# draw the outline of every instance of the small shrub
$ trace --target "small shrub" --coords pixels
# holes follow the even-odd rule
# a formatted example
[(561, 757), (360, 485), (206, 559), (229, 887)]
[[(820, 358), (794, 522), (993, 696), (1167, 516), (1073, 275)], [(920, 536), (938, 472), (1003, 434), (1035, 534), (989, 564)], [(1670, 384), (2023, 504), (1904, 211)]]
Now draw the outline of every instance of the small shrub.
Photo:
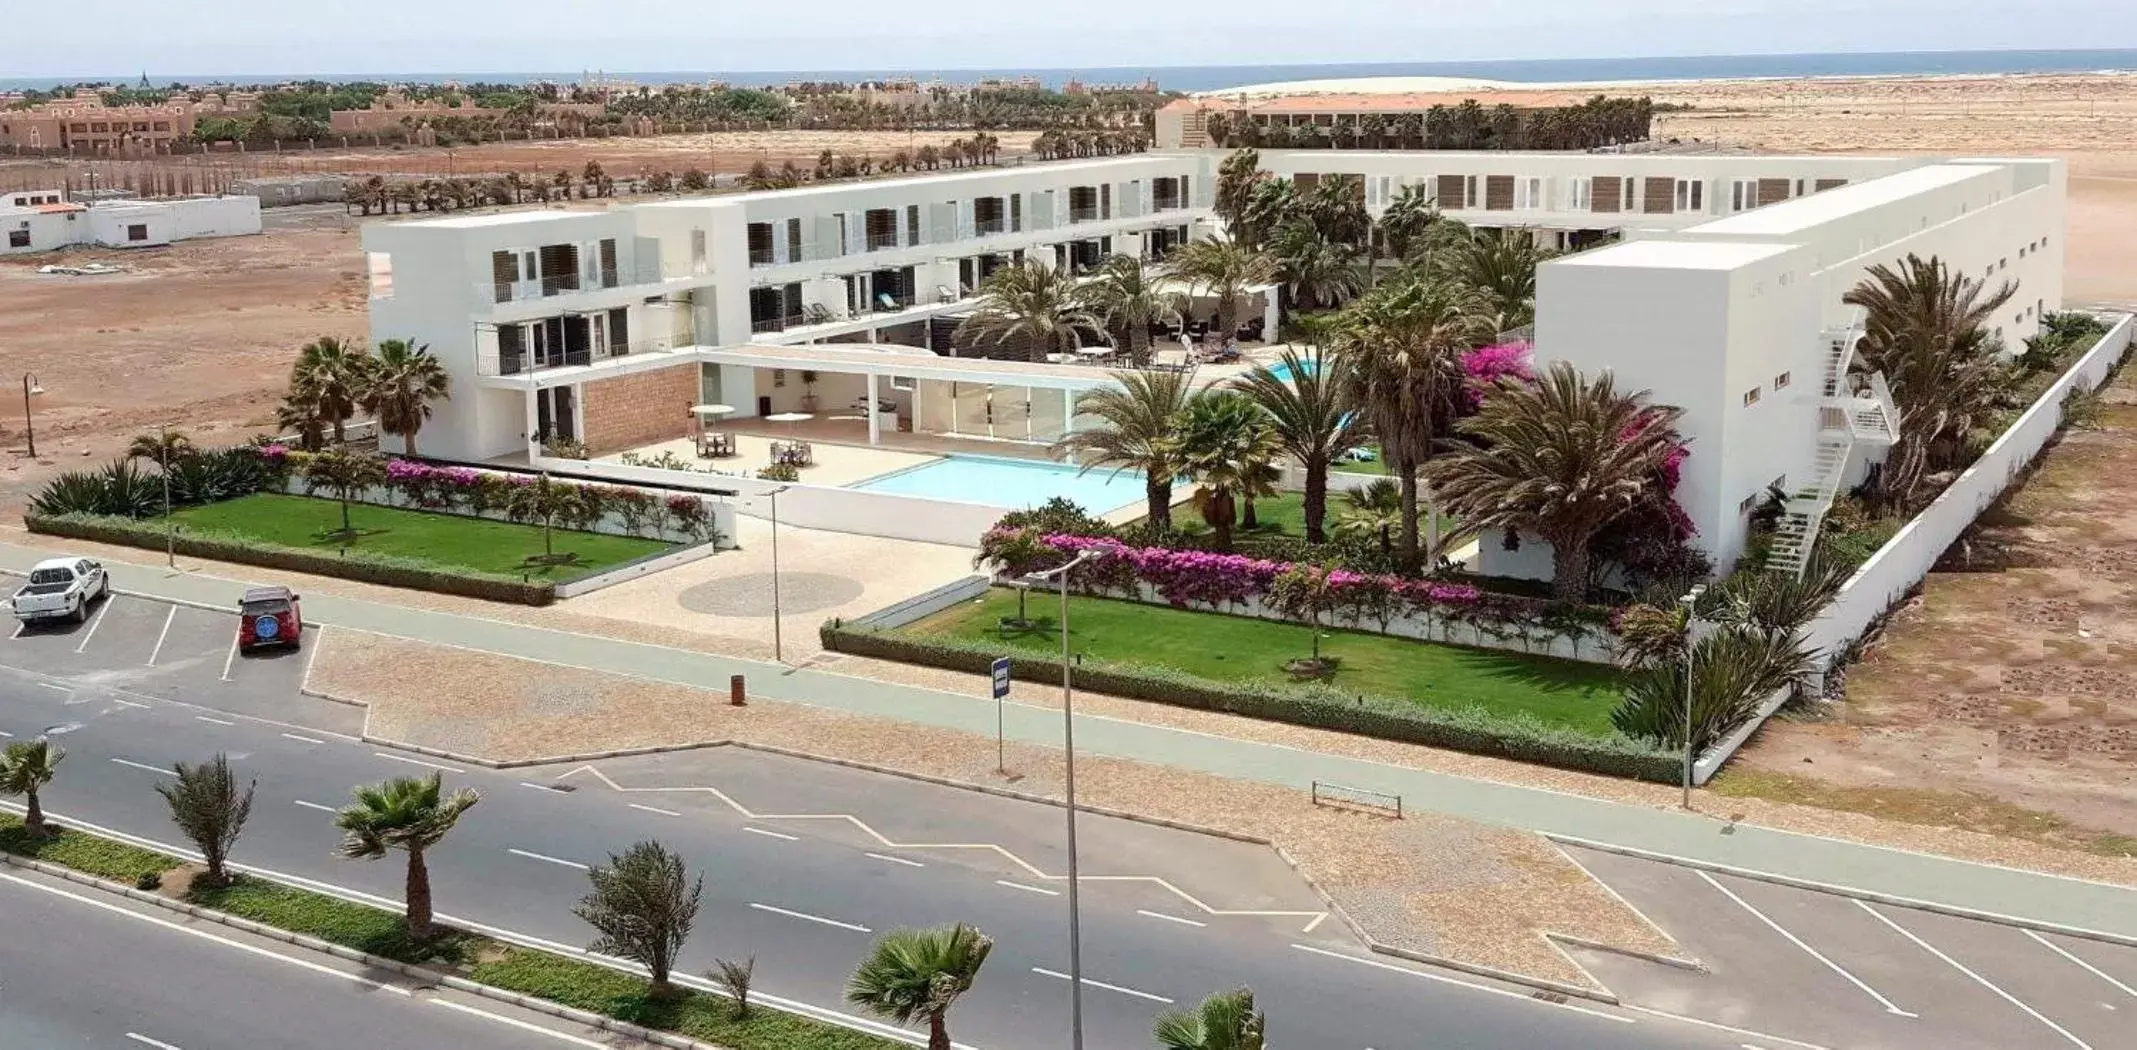
[(162, 884), (162, 877), (160, 873), (154, 872), (144, 872), (136, 880), (134, 885), (137, 890), (152, 891), (159, 889)]
[(556, 458), (583, 460), (590, 460), (590, 449), (584, 442), (571, 438), (553, 437), (543, 440), (542, 447), (544, 455)]
[(739, 963), (729, 960), (716, 960), (715, 966), (707, 972), (707, 976), (721, 987), (733, 1000), (733, 1015), (736, 1020), (746, 1020), (749, 1015), (749, 997), (753, 979), (754, 955)]
[(758, 470), (755, 476), (760, 480), (788, 483), (798, 482), (800, 475), (799, 468), (791, 463), (774, 463)]

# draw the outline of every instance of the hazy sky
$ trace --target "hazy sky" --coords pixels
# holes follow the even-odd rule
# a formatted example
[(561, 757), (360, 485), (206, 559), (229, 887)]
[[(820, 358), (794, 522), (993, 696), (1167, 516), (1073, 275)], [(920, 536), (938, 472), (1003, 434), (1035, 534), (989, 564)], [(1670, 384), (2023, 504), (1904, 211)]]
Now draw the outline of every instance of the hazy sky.
[(17, 43), (0, 57), (0, 78), (148, 72), (152, 78), (181, 74), (638, 70), (916, 69), (1214, 65), (1952, 49), (2137, 47), (2137, 0), (1467, 0), (1241, 0), (1195, 4), (1121, 0), (895, 3), (868, 0), (748, 3), (727, 0), (383, 0), (278, 4), (224, 0), (97, 0), (92, 6), (16, 0), (0, 23)]

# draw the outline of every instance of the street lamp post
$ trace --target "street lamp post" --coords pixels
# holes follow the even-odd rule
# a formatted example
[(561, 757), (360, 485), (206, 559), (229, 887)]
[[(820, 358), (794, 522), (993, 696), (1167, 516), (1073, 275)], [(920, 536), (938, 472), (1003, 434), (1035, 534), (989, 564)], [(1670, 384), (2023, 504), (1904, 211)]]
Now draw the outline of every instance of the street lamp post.
[(29, 457), (34, 460), (37, 456), (35, 446), (31, 404), (31, 397), (44, 392), (35, 375), (30, 373), (25, 373), (22, 382), (27, 449)]
[(791, 486), (781, 485), (768, 491), (767, 495), (770, 506), (770, 517), (772, 564), (772, 595), (775, 662), (783, 663), (783, 640), (781, 620), (781, 597), (778, 537), (777, 497)]
[(1079, 868), (1077, 840), (1077, 811), (1074, 774), (1073, 699), (1068, 623), (1068, 584), (1072, 569), (1098, 556), (1097, 552), (1086, 550), (1060, 568), (1032, 574), (1035, 579), (1055, 578), (1059, 582), (1064, 754), (1064, 790), (1066, 815), (1067, 879), (1069, 918), (1069, 976), (1071, 991), (1072, 1050), (1083, 1050), (1082, 1010), (1082, 979), (1080, 937)]
[(1693, 680), (1697, 617), (1696, 604), (1707, 588), (1702, 584), (1693, 586), (1680, 600), (1686, 614), (1684, 669), (1685, 673), (1684, 702), (1685, 737), (1682, 770), (1682, 808), (1690, 811), (1695, 748), (1694, 715), (1694, 684)]
[(169, 455), (171, 443), (169, 426), (163, 426), (159, 432), (159, 462), (162, 485), (166, 532), (167, 566), (175, 571), (175, 523), (172, 513), (172, 505)]

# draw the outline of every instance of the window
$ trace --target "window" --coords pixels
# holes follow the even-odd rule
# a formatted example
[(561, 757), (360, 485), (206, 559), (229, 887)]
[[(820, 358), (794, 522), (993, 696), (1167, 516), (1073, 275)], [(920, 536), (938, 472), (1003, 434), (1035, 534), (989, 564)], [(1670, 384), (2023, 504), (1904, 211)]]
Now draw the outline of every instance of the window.
[(1675, 195), (1676, 212), (1696, 212), (1704, 210), (1703, 190), (1705, 182), (1698, 180), (1680, 180), (1676, 182)]
[(26, 248), (30, 246), (30, 232), (26, 229), (9, 230), (9, 248)]
[(1758, 497), (1754, 495), (1745, 497), (1739, 504), (1738, 511), (1740, 515), (1750, 514), (1756, 505)]
[(1773, 388), (1777, 391), (1784, 389), (1791, 383), (1791, 373), (1787, 372), (1783, 372), (1776, 376), (1772, 383)]
[(1520, 210), (1541, 210), (1545, 207), (1543, 186), (1545, 181), (1540, 177), (1523, 176), (1516, 179), (1516, 192), (1515, 209)]
[(1742, 402), (1744, 406), (1748, 407), (1754, 405), (1759, 401), (1761, 394), (1761, 388), (1755, 387), (1743, 394)]
[(690, 234), (690, 258), (694, 271), (702, 273), (707, 262), (707, 253), (706, 232), (702, 229), (691, 229)]
[(1746, 211), (1758, 206), (1756, 179), (1732, 179), (1731, 184), (1730, 209), (1731, 213)]
[(144, 224), (130, 224), (127, 228), (127, 238), (129, 242), (139, 242), (148, 240), (148, 226)]
[(1566, 210), (1577, 211), (1589, 211), (1592, 205), (1592, 181), (1587, 178), (1576, 177), (1568, 180), (1568, 198)]
[(393, 298), (393, 269), (390, 254), (382, 252), (370, 252), (367, 257), (370, 289), (370, 299), (381, 300)]

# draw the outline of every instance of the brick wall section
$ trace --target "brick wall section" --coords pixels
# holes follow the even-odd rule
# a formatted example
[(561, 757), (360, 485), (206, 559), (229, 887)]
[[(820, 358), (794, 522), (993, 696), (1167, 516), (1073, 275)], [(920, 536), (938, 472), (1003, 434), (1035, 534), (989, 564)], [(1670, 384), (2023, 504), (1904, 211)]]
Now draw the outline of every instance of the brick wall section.
[(696, 362), (587, 383), (582, 386), (584, 440), (594, 454), (599, 455), (687, 435), (690, 431), (690, 408), (698, 402), (700, 368)]

